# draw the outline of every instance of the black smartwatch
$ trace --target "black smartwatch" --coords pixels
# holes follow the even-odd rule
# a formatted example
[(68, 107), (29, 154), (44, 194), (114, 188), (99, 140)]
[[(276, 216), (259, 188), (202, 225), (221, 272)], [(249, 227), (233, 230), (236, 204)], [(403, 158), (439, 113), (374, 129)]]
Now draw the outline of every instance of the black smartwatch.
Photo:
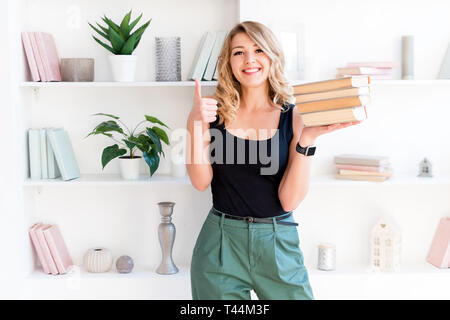
[(299, 143), (297, 143), (296, 148), (296, 150), (297, 152), (306, 156), (313, 156), (315, 153), (316, 147), (314, 146), (301, 147)]

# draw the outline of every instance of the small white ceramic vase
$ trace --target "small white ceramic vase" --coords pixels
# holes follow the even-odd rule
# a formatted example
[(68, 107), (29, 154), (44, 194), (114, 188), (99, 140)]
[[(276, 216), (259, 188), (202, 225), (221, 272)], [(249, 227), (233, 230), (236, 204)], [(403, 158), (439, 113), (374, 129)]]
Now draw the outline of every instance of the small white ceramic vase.
[(140, 165), (142, 157), (140, 156), (136, 156), (132, 158), (128, 156), (122, 156), (124, 157), (119, 157), (119, 163), (121, 175), (122, 178), (126, 180), (135, 180), (139, 179)]
[(89, 272), (96, 273), (108, 272), (112, 268), (113, 259), (112, 254), (110, 250), (106, 248), (91, 248), (85, 253), (84, 258), (84, 266)]
[(110, 63), (113, 76), (113, 80), (119, 82), (131, 82), (135, 81), (136, 68), (137, 62), (138, 57), (133, 55), (110, 55), (109, 58)]

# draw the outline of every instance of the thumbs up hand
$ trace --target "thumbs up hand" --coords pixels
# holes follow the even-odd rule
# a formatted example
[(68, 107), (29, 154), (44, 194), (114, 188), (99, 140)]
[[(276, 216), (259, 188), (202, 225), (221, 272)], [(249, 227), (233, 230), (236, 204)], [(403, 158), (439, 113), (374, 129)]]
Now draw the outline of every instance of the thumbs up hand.
[(201, 85), (199, 80), (195, 77), (195, 91), (192, 108), (190, 114), (191, 119), (203, 122), (204, 123), (214, 122), (216, 120), (217, 112), (218, 107), (217, 106), (218, 101), (212, 98), (203, 98), (201, 94)]

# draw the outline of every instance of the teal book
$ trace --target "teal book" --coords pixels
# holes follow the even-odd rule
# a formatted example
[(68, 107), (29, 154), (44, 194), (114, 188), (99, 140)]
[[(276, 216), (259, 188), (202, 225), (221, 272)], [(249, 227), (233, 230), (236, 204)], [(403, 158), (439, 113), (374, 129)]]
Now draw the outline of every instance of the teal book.
[(53, 179), (57, 178), (61, 176), (53, 150), (51, 146), (50, 140), (48, 135), (48, 131), (50, 130), (54, 130), (54, 128), (46, 128), (47, 132), (46, 136), (47, 142), (47, 165), (48, 177), (49, 179)]
[(40, 129), (28, 129), (28, 142), (29, 160), (30, 178), (34, 180), (42, 178), (41, 167), (41, 154), (40, 147), (41, 143), (40, 136)]
[(203, 38), (195, 59), (194, 58), (194, 63), (191, 70), (189, 78), (190, 80), (194, 80), (196, 78), (201, 81), (206, 70), (207, 65), (213, 48), (216, 36), (216, 32), (208, 31)]
[(209, 81), (213, 80), (213, 76), (216, 68), (219, 56), (222, 49), (223, 45), (226, 35), (226, 31), (218, 31), (216, 37), (214, 45), (211, 54), (210, 58), (207, 65), (205, 73), (203, 76), (203, 80)]
[(80, 173), (79, 169), (69, 136), (66, 130), (62, 128), (54, 129), (48, 131), (48, 136), (52, 150), (53, 150), (56, 160), (61, 176), (64, 181), (75, 179), (80, 177)]
[(47, 156), (47, 137), (46, 130), (45, 128), (41, 128), (40, 130), (39, 128), (40, 138), (40, 144), (41, 164), (41, 169), (42, 179), (48, 179), (48, 175)]

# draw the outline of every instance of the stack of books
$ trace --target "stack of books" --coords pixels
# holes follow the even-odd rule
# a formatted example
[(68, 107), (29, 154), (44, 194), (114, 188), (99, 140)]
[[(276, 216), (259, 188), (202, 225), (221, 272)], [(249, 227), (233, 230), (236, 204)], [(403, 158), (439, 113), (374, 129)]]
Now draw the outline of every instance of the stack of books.
[(64, 274), (68, 272), (73, 263), (67, 249), (66, 245), (59, 229), (56, 225), (45, 224), (41, 223), (35, 223), (29, 230), (29, 234), (34, 248), (35, 248), (36, 253), (43, 270), (47, 274)]
[(70, 180), (81, 177), (79, 169), (68, 133), (62, 128), (32, 128), (28, 130), (29, 169), (30, 167), (30, 178), (34, 180), (45, 179), (55, 179), (62, 176), (62, 180)]
[(369, 181), (384, 181), (392, 176), (392, 169), (390, 163), (389, 158), (385, 156), (364, 155), (352, 154), (343, 154), (334, 157), (334, 164), (337, 171), (334, 176), (337, 179)]
[(32, 81), (41, 81), (45, 82), (54, 81), (61, 81), (61, 77), (59, 60), (53, 36), (51, 34), (42, 32), (22, 32), (21, 35), (22, 41), (30, 72)]
[(366, 76), (352, 76), (347, 78), (337, 79), (333, 79), (297, 85), (293, 86), (296, 108), (302, 115), (303, 120), (305, 127), (327, 125), (337, 123), (343, 123), (363, 120), (367, 118), (367, 106), (371, 103), (370, 81), (370, 77)]
[(218, 72), (217, 67), (218, 63), (218, 59), (226, 37), (227, 33), (226, 31), (217, 31), (219, 32), (208, 31), (204, 36), (201, 42), (201, 44), (197, 52), (191, 71), (189, 75), (189, 80), (195, 80), (196, 77), (199, 80), (203, 80), (207, 81), (218, 80)]
[(365, 75), (370, 76), (372, 80), (379, 80), (392, 79), (393, 73), (393, 69), (398, 66), (398, 63), (392, 61), (382, 62), (353, 62), (347, 63), (346, 67), (341, 67), (337, 68), (337, 73), (336, 78), (342, 78), (354, 75)]

